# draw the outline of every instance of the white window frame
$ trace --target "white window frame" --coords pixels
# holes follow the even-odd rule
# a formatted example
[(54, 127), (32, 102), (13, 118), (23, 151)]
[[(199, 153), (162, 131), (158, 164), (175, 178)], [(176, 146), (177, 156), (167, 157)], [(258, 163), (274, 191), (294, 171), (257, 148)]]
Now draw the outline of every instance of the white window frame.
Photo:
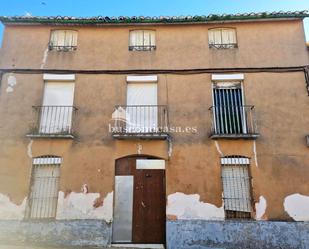
[(77, 48), (78, 31), (74, 30), (66, 29), (53, 29), (55, 30), (51, 30), (50, 37), (49, 46), (49, 50), (64, 51), (75, 51)]
[[(76, 109), (74, 106), (75, 80), (75, 74), (69, 74), (65, 75), (57, 74), (43, 74), (44, 88), (42, 105), (39, 108), (39, 134), (45, 136), (72, 136), (73, 118)], [(69, 104), (46, 104), (45, 100), (47, 96), (48, 91), (47, 90), (50, 85), (59, 86), (63, 85), (69, 87), (72, 100)], [(67, 103), (70, 98), (65, 98)], [(63, 88), (60, 92), (64, 93)]]
[[(224, 203), (224, 208), (226, 211), (230, 211), (250, 213), (252, 212), (252, 188), (250, 170), (250, 159), (246, 157), (240, 156), (229, 156), (227, 157), (222, 157), (220, 162), (221, 164), (221, 169), (222, 183)], [(231, 182), (230, 183), (231, 179), (225, 179), (225, 175), (224, 170), (228, 168), (232, 169), (234, 167), (239, 169), (242, 168), (246, 171), (247, 179), (242, 179), (243, 183), (238, 184), (235, 182)], [(233, 186), (237, 185), (235, 189), (230, 189), (226, 190), (225, 187), (228, 185)], [(236, 196), (229, 196), (228, 199), (225, 195), (228, 191), (229, 195), (232, 191)], [(232, 176), (228, 176), (235, 180), (235, 172), (235, 170)], [(242, 196), (243, 198), (237, 201), (237, 196)], [(241, 172), (236, 173), (236, 175), (241, 176)], [(241, 190), (236, 188), (241, 184)], [(236, 198), (235, 202), (232, 198)]]
[[(137, 29), (135, 30), (130, 30), (129, 35), (129, 51), (152, 51), (156, 49), (156, 31), (154, 30), (141, 29)], [(149, 36), (147, 40), (146, 38), (146, 34), (147, 35)]]
[[(229, 49), (236, 48), (238, 47), (237, 34), (236, 28), (222, 27), (218, 28), (214, 28), (208, 29), (208, 40), (209, 48), (224, 49)], [(224, 39), (223, 33), (225, 32), (232, 32), (233, 36), (234, 37), (229, 37), (227, 41), (224, 41), (225, 37)], [(216, 38), (216, 33), (219, 33), (220, 35), (220, 41), (217, 41)]]
[[(52, 219), (56, 218), (58, 199), (59, 186), (61, 166), (62, 162), (62, 158), (57, 156), (52, 156), (46, 155), (42, 156), (33, 158), (32, 164), (31, 179), (29, 189), (27, 205), (25, 217), (27, 219)], [(51, 175), (45, 174), (49, 171), (41, 171), (46, 167), (50, 168), (52, 173)], [(39, 176), (35, 174), (43, 174)], [(44, 193), (44, 196), (40, 196)], [(39, 190), (37, 189), (39, 186)]]
[[(242, 79), (244, 78), (243, 74), (238, 74), (240, 75), (224, 75), (226, 76), (220, 75), (212, 75), (212, 84), (211, 88), (212, 98), (212, 106), (215, 107), (215, 101), (214, 90), (215, 86), (220, 85), (224, 86), (225, 84), (226, 88), (232, 87), (230, 88), (232, 88), (236, 86), (236, 85), (240, 85), (242, 102), (243, 107), (242, 110), (242, 124), (243, 134), (247, 134), (248, 130), (247, 124), (246, 121), (246, 111), (244, 107), (245, 105), (245, 99), (243, 81)], [(212, 115), (213, 113), (214, 126), (214, 130), (217, 135), (217, 122), (215, 110), (213, 109)]]

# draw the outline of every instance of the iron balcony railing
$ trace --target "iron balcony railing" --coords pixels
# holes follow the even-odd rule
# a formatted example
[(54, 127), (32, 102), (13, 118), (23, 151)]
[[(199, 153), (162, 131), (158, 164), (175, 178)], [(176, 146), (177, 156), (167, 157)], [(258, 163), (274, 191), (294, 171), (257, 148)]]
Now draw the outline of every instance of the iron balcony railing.
[(49, 45), (49, 50), (61, 51), (66, 52), (73, 51), (77, 50), (77, 46), (63, 46), (55, 45), (51, 43)]
[(255, 112), (254, 106), (246, 106), (224, 105), (219, 105), (217, 106), (213, 106), (209, 108), (210, 110), (211, 118), (212, 122), (211, 135), (212, 138), (257, 138), (259, 135), (257, 130)]
[(236, 48), (238, 47), (237, 43), (226, 43), (224, 44), (209, 44), (209, 48), (224, 49)]
[(30, 134), (27, 136), (50, 137), (73, 137), (74, 133), (73, 121), (77, 111), (77, 108), (73, 106), (33, 106), (33, 109), (35, 117), (34, 122), (32, 126)]
[(135, 45), (133, 46), (129, 46), (129, 51), (151, 51), (156, 50), (156, 46), (154, 45)]
[(168, 131), (169, 124), (168, 117), (168, 111), (167, 106), (163, 105), (116, 105), (112, 117), (113, 123), (111, 128), (113, 133), (114, 137), (125, 136), (140, 136), (144, 135), (148, 137), (154, 136), (154, 137), (167, 135)]

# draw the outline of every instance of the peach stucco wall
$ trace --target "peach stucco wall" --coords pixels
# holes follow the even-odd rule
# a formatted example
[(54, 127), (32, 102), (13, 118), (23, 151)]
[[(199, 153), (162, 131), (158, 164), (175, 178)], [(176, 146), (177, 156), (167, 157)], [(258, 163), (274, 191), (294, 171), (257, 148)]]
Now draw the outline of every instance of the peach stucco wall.
[[(251, 158), (250, 165), (253, 181), (253, 192), (254, 202), (258, 202), (261, 195), (268, 201), (265, 216), (269, 219), (288, 219), (283, 204), (285, 197), (295, 193), (309, 196), (309, 149), (306, 145), (304, 137), (309, 133), (309, 99), (305, 86), (304, 74), (300, 72), (288, 73), (245, 73), (244, 87), (246, 103), (255, 106), (257, 117), (257, 123), (261, 137), (255, 142), (251, 140), (218, 140), (217, 144), (208, 137), (211, 124), (208, 108), (212, 105), (210, 74), (186, 75), (158, 74), (158, 92), (159, 104), (168, 105), (171, 126), (197, 127), (197, 133), (172, 133), (172, 154), (168, 156), (168, 145), (166, 141), (148, 141), (140, 140), (124, 141), (114, 140), (107, 130), (115, 104), (126, 104), (126, 75), (76, 75), (74, 105), (80, 108), (74, 122), (78, 136), (75, 140), (53, 139), (30, 139), (25, 137), (33, 120), (32, 106), (41, 104), (44, 82), (41, 74), (7, 74), (3, 76), (0, 93), (0, 193), (9, 197), (13, 203), (20, 204), (28, 194), (32, 157), (49, 154), (62, 157), (60, 190), (66, 193), (79, 192), (83, 184), (87, 184), (90, 192), (100, 193), (102, 198), (113, 191), (115, 160), (121, 157), (140, 153), (166, 159), (167, 195), (177, 192), (188, 194), (199, 194), (202, 201), (222, 207), (222, 192), (219, 160), (222, 155), (243, 155)], [(281, 22), (241, 23), (218, 26), (237, 27), (238, 49), (217, 51), (209, 50), (207, 40), (207, 29), (215, 25), (168, 26), (148, 27), (157, 30), (157, 50), (153, 52), (128, 52), (128, 31), (133, 27), (78, 27), (78, 51), (65, 53), (49, 52), (42, 68), (49, 69), (147, 69), (229, 67), (295, 66), (308, 64), (308, 53), (305, 45), (302, 25), (301, 21)], [(9, 26), (6, 30), (0, 60), (0, 68), (40, 68), (48, 42), (51, 27)], [(16, 81), (12, 91), (7, 91), (9, 76), (15, 77)]]

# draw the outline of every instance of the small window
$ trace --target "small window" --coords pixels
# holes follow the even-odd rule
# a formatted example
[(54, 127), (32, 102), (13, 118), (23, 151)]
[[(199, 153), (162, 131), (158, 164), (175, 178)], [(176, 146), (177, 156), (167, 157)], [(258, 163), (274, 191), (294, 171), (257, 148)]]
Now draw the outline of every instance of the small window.
[(77, 49), (77, 31), (71, 30), (53, 30), (51, 33), (50, 43), (49, 44), (49, 48), (50, 50), (63, 51), (73, 51)]
[(211, 48), (224, 49), (237, 48), (236, 29), (230, 28), (217, 28), (215, 29), (211, 29), (208, 31), (209, 47)]
[(49, 156), (41, 156), (33, 159), (32, 167), (31, 184), (26, 214), (26, 218), (31, 219), (48, 219), (55, 218), (56, 214), (57, 205), (58, 197), (58, 190), (60, 174), (61, 157)]
[(156, 49), (155, 40), (155, 31), (147, 30), (132, 30), (134, 31), (130, 31), (130, 39), (129, 50), (132, 51), (151, 51)]
[(240, 156), (229, 156), (221, 158), (222, 177), (223, 193), (224, 207), (227, 220), (228, 219), (250, 219), (252, 210), (251, 203), (251, 180), (249, 172), (249, 158)]

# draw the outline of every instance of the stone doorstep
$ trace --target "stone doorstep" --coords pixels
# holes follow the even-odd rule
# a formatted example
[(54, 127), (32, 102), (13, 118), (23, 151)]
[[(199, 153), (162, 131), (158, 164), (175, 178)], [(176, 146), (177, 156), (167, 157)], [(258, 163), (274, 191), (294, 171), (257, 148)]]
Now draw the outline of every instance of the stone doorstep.
[(164, 245), (162, 244), (112, 244), (110, 248), (125, 249), (139, 248), (142, 249), (165, 249)]

